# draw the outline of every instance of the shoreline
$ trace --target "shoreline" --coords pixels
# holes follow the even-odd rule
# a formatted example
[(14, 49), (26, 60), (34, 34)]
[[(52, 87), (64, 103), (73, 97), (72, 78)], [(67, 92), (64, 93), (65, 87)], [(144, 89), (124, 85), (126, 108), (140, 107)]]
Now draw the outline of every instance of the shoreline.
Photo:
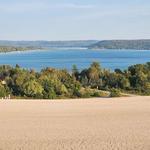
[(150, 96), (145, 96), (135, 95), (131, 95), (129, 96), (115, 97), (98, 97), (84, 98), (72, 98), (58, 99), (35, 99), (31, 98), (25, 99), (26, 98), (19, 99), (21, 98), (17, 99), (18, 98), (13, 99), (9, 98), (11, 99), (0, 99), (0, 102), (5, 101), (36, 101), (34, 102), (39, 101), (54, 101), (52, 102), (59, 101), (83, 101), (81, 100), (85, 101), (100, 100), (111, 100), (126, 99), (132, 99), (139, 98), (137, 99), (142, 98), (140, 99), (144, 98), (148, 99), (149, 98), (150, 100)]
[(4, 52), (0, 51), (0, 54), (6, 54), (11, 53), (9, 54), (14, 53), (28, 52), (37, 51), (50, 50), (55, 50), (53, 49), (59, 50), (60, 49), (65, 50), (66, 48), (66, 50), (70, 49), (73, 50), (71, 49), (83, 50), (81, 49), (86, 50), (89, 48), (86, 48), (82, 47), (84, 48), (80, 47), (44, 47), (46, 48), (42, 47), (44, 48), (34, 49), (25, 50), (19, 51), (21, 50), (13, 51), (8, 51)]
[(42, 47), (44, 48), (34, 49), (25, 50), (19, 51), (21, 50), (13, 51), (5, 51), (7, 52), (0, 51), (0, 54), (9, 54), (14, 53), (29, 52), (35, 51), (50, 50), (55, 50), (53, 49), (57, 50), (61, 49), (59, 50), (70, 50), (74, 49), (81, 50), (89, 50), (94, 51), (92, 50), (97, 51), (107, 51), (108, 50), (108, 51), (112, 50), (113, 52), (113, 50), (120, 51), (130, 51), (128, 50), (133, 51), (140, 51), (141, 52), (146, 51), (150, 51), (150, 50), (146, 49), (98, 49), (99, 48), (95, 49), (97, 48), (93, 49), (95, 48), (81, 47), (49, 47), (51, 48), (47, 47), (46, 48)]

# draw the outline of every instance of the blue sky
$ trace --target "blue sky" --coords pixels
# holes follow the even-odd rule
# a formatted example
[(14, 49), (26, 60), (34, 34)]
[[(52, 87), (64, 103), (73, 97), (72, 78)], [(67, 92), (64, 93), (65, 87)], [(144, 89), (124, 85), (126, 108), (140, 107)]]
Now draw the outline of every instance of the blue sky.
[(109, 39), (145, 39), (150, 38), (150, 0), (0, 0), (0, 40), (77, 40), (96, 39), (100, 40)]

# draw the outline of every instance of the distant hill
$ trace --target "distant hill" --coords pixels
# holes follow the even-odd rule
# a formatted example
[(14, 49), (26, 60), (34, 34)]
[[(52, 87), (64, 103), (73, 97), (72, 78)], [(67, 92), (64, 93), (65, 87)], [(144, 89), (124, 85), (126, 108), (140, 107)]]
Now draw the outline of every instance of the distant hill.
[(91, 45), (90, 47), (89, 45), (89, 48), (94, 49), (129, 49), (144, 50), (150, 50), (150, 40), (103, 40), (105, 41), (100, 41), (96, 43)]
[(0, 46), (18, 47), (36, 47), (41, 48), (39, 47), (43, 48), (64, 47), (89, 47), (89, 46), (94, 44), (98, 42), (99, 41), (93, 40), (80, 40), (78, 41), (0, 41)]
[(5, 52), (3, 53), (15, 51), (20, 51), (33, 50), (41, 49), (43, 48), (33, 47), (21, 47), (7, 46), (0, 46), (0, 52)]
[(87, 40), (69, 41), (8, 41), (0, 40), (0, 52), (20, 51), (31, 50), (41, 49), (54, 48), (60, 48), (64, 47), (66, 48), (73, 47), (77, 48), (77, 47), (81, 48), (98, 49), (128, 49), (145, 50), (150, 50), (150, 40), (106, 40), (102, 41), (94, 40)]

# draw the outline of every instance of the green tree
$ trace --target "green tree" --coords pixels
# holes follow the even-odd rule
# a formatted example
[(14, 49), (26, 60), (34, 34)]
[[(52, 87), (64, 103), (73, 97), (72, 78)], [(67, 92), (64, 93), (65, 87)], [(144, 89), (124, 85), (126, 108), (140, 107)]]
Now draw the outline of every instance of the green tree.
[(31, 81), (26, 81), (23, 85), (23, 91), (25, 96), (39, 98), (37, 97), (42, 97), (43, 90), (44, 90), (42, 86), (36, 81), (34, 80), (29, 80)]
[(7, 96), (8, 96), (8, 92), (6, 88), (1, 84), (0, 85), (0, 98)]
[(76, 78), (76, 80), (79, 80), (79, 72), (76, 65), (73, 65), (72, 68), (72, 76)]
[(93, 88), (98, 86), (100, 82), (101, 69), (99, 63), (95, 62), (93, 62), (88, 70), (88, 76), (87, 74), (88, 77), (90, 86), (93, 87)]

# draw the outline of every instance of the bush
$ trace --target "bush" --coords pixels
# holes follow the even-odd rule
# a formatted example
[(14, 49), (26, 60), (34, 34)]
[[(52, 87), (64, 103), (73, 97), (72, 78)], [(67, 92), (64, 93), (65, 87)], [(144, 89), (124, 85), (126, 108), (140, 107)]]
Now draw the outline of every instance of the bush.
[(91, 98), (91, 95), (88, 93), (83, 93), (85, 94), (81, 95), (81, 98)]
[(91, 92), (89, 88), (81, 88), (80, 93), (80, 97), (83, 98), (90, 98), (91, 96)]
[(23, 84), (23, 91), (25, 96), (35, 98), (42, 98), (42, 93), (44, 89), (43, 88), (37, 81), (33, 80), (30, 80), (26, 82)]
[(51, 88), (51, 90), (50, 88), (48, 92), (44, 91), (43, 94), (43, 98), (46, 99), (55, 99), (57, 96), (54, 90), (54, 89)]
[(109, 93), (104, 91), (95, 91), (92, 96), (95, 97), (109, 97)]
[(109, 92), (104, 91), (96, 89), (85, 88), (81, 88), (80, 93), (80, 97), (84, 98), (97, 97), (109, 97)]
[(112, 89), (111, 92), (110, 97), (120, 97), (121, 95), (121, 94), (120, 90), (116, 89)]
[(4, 97), (8, 95), (8, 93), (6, 89), (3, 85), (0, 84), (0, 98)]

